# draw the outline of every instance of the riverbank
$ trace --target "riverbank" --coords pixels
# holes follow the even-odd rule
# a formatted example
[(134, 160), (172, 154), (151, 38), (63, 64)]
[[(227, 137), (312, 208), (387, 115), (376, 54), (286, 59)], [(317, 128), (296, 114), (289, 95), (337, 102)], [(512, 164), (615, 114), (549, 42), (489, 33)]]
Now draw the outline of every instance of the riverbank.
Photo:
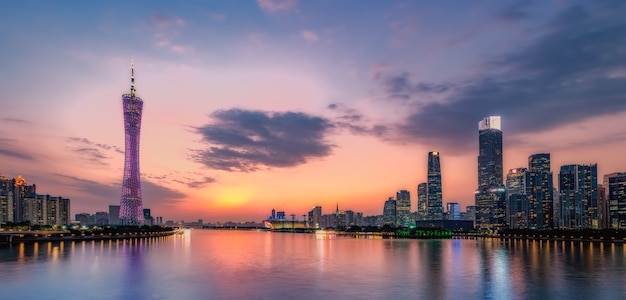
[(148, 231), (111, 231), (83, 232), (61, 231), (0, 231), (0, 245), (4, 245), (24, 243), (53, 242), (67, 241), (122, 240), (140, 238), (150, 238), (170, 236), (183, 233), (184, 229), (177, 229)]

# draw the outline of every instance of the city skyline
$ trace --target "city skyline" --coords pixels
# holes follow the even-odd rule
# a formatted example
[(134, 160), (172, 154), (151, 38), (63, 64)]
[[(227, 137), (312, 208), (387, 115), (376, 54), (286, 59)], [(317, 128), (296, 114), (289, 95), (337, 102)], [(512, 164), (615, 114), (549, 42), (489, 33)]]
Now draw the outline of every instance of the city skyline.
[(0, 104), (0, 176), (13, 177), (20, 175), (48, 192), (72, 198), (72, 213), (99, 211), (118, 203), (124, 157), (119, 95), (127, 86), (128, 61), (135, 58), (142, 97), (150, 100), (144, 107), (141, 155), (143, 204), (169, 219), (221, 221), (261, 220), (269, 207), (301, 214), (315, 206), (355, 208), (367, 215), (379, 215), (385, 199), (402, 189), (416, 194), (417, 183), (427, 181), (425, 153), (436, 151), (442, 155), (442, 203), (473, 205), (476, 186), (478, 137), (474, 124), (486, 115), (503, 116), (503, 171), (526, 166), (529, 154), (550, 152), (553, 171), (566, 164), (597, 165), (598, 179), (607, 174), (626, 171), (626, 135), (622, 119), (626, 116), (626, 60), (619, 48), (626, 40), (625, 4), (618, 2), (523, 3), (493, 2), (454, 4), (415, 2), (378, 3), (277, 1), (264, 0), (186, 5), (169, 3), (140, 4), (119, 2), (70, 4), (25, 2), (0, 4), (1, 39), (7, 41), (0, 51)]

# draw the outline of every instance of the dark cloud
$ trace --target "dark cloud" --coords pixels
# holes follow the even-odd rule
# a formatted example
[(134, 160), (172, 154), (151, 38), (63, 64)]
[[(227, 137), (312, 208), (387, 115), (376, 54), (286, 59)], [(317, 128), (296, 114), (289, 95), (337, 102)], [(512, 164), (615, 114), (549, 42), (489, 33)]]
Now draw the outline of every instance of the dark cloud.
[(9, 157), (21, 159), (26, 160), (35, 160), (35, 158), (29, 154), (24, 152), (16, 151), (9, 149), (4, 148), (0, 148), (0, 155), (8, 156)]
[(6, 156), (11, 158), (15, 158), (25, 160), (29, 160), (33, 161), (37, 159), (30, 153), (17, 145), (18, 140), (7, 138), (0, 138), (0, 155)]
[(408, 72), (402, 72), (404, 73), (392, 75), (379, 73), (376, 77), (382, 84), (388, 97), (404, 100), (408, 100), (418, 95), (418, 94), (433, 93), (437, 94), (444, 93), (452, 89), (453, 85), (446, 83), (442, 84), (438, 84), (422, 82), (413, 83), (410, 78), (411, 74)]
[(71, 144), (70, 149), (74, 152), (80, 155), (81, 158), (91, 162), (103, 165), (109, 165), (104, 161), (111, 157), (102, 152), (104, 151), (108, 152), (112, 151), (123, 154), (124, 152), (118, 147), (105, 144), (99, 143), (94, 142), (86, 138), (76, 137), (70, 137), (66, 140)]
[(194, 129), (208, 145), (207, 149), (194, 151), (192, 158), (210, 168), (229, 171), (250, 172), (269, 167), (291, 167), (306, 163), (310, 159), (330, 155), (333, 146), (326, 141), (325, 137), (333, 127), (330, 121), (322, 118), (295, 112), (270, 112), (235, 109), (216, 111), (211, 115), (212, 123)]
[(5, 117), (7, 118), (3, 118), (2, 120), (7, 122), (23, 124), (31, 124), (32, 122), (27, 120), (15, 118)]
[(191, 188), (199, 188), (207, 185), (207, 184), (215, 182), (215, 179), (210, 177), (205, 177), (201, 180), (191, 181), (185, 183)]
[[(449, 151), (460, 152), (475, 144), (478, 120), (490, 115), (501, 115), (503, 119), (503, 129), (507, 135), (540, 131), (579, 121), (596, 116), (612, 114), (626, 110), (626, 16), (626, 11), (621, 3), (608, 1), (589, 8), (571, 7), (543, 26), (544, 34), (527, 47), (495, 58), (485, 63), (487, 75), (460, 86), (443, 100), (420, 105), (400, 124), (395, 127), (398, 140), (415, 142), (445, 148)], [(417, 92), (407, 76), (402, 75), (387, 83), (385, 87), (392, 87), (388, 96), (414, 97)]]

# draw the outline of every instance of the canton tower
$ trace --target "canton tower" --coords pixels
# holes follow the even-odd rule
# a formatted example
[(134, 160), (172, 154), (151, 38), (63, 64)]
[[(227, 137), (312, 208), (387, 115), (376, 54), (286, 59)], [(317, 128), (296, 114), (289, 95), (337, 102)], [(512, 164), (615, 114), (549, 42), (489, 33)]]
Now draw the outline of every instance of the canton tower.
[(135, 96), (134, 77), (134, 62), (131, 66), (131, 82), (130, 93), (122, 95), (123, 112), (124, 116), (125, 144), (125, 158), (119, 217), (120, 225), (143, 225), (143, 213), (141, 187), (139, 165), (139, 143), (143, 102), (140, 98)]

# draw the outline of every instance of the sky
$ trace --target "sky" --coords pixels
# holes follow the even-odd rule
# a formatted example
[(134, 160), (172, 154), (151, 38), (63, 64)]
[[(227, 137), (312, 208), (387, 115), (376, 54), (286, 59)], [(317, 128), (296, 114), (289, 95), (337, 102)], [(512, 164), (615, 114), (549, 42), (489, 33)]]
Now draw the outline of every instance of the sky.
[(600, 183), (604, 174), (626, 170), (626, 1), (310, 1), (288, 0), (229, 1), (0, 1), (0, 174), (10, 178), (22, 175), (29, 184), (36, 184), (38, 193), (71, 198), (71, 213), (107, 211), (109, 205), (119, 205), (124, 158), (124, 136), (121, 95), (130, 91), (130, 62), (134, 59), (137, 95), (144, 101), (140, 146), (143, 206), (164, 219), (211, 222), (261, 220), (273, 209), (300, 216), (319, 204), (327, 214), (338, 207), (376, 216), (382, 213), (384, 201), (403, 188), (411, 192), (412, 210), (416, 211), (416, 185), (426, 181), (428, 151), (441, 152), (443, 201), (473, 206), (477, 183), (478, 121), (493, 114), (502, 117), (504, 170), (526, 166), (529, 154), (550, 152), (555, 179), (562, 164), (597, 164)]

